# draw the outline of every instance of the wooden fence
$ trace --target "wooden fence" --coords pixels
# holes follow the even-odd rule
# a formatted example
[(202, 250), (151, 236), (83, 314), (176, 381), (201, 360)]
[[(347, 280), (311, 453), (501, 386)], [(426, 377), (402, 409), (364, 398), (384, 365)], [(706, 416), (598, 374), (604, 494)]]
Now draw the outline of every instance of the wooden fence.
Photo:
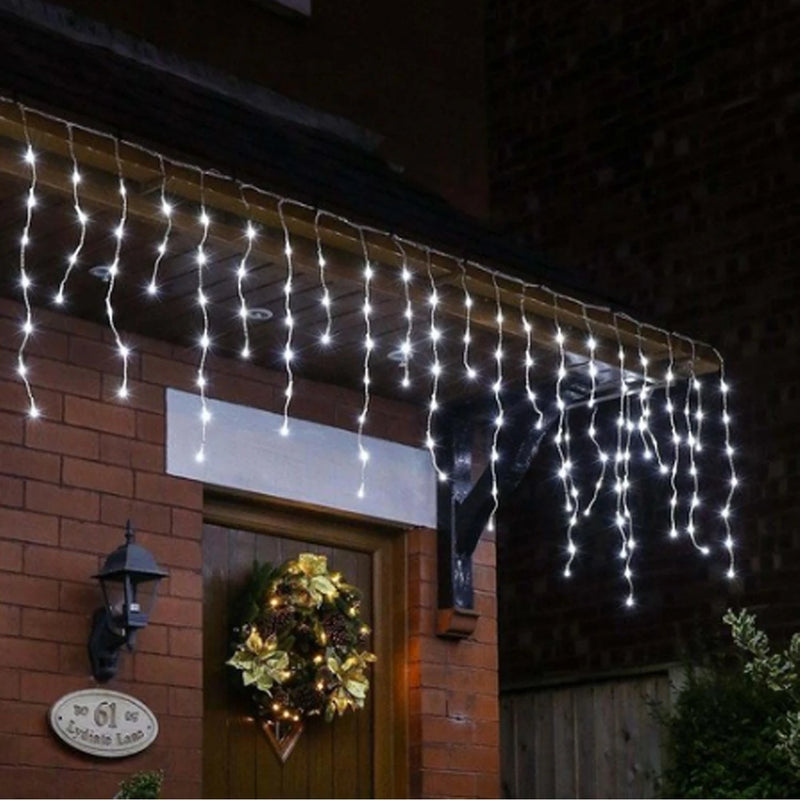
[(512, 798), (649, 798), (657, 796), (659, 776), (662, 768), (662, 729), (653, 712), (653, 703), (661, 703), (664, 709), (669, 708), (676, 676), (665, 670), (648, 674), (580, 684), (541, 687), (503, 693), (501, 700), (502, 785), (504, 796)]

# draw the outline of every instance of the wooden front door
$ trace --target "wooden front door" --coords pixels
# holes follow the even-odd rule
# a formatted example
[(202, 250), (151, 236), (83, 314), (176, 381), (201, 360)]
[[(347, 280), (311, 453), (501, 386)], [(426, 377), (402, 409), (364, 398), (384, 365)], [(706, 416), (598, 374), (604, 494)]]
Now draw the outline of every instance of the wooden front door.
[[(203, 784), (206, 797), (363, 797), (404, 795), (406, 774), (403, 670), (398, 669), (397, 648), (402, 648), (402, 625), (398, 625), (397, 603), (404, 595), (398, 537), (389, 531), (377, 531), (352, 523), (330, 520), (310, 512), (238, 507), (218, 501), (208, 504), (203, 539), (204, 579), (204, 723)], [(255, 560), (278, 564), (303, 552), (325, 554), (331, 567), (339, 571), (362, 591), (362, 616), (373, 629), (372, 648), (377, 654), (366, 708), (326, 723), (320, 718), (309, 719), (287, 762), (282, 763), (253, 715), (252, 703), (233, 670), (223, 665), (230, 653), (232, 610)]]

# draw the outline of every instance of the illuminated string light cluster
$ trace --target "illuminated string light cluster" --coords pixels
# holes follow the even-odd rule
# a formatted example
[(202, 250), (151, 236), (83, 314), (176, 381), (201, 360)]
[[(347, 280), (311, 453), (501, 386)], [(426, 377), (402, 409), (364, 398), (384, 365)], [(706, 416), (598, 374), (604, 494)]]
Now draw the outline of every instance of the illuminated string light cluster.
[[(331, 346), (335, 314), (320, 226), (323, 213), (358, 232), (363, 254), (363, 351), (362, 370), (363, 400), (357, 426), (357, 456), (361, 467), (357, 496), (365, 496), (368, 452), (365, 433), (373, 390), (373, 370), (379, 343), (374, 331), (373, 280), (383, 268), (368, 236), (374, 233), (393, 242), (402, 293), (403, 328), (397, 335), (402, 367), (401, 386), (412, 385), (412, 365), (430, 379), (424, 441), (439, 481), (450, 480), (438, 462), (435, 428), (444, 378), (470, 383), (494, 404), (495, 414), (488, 457), (493, 507), (489, 524), (493, 527), (498, 508), (502, 460), (500, 431), (505, 421), (504, 400), (523, 387), (530, 405), (531, 425), (543, 430), (551, 401), (557, 412), (553, 440), (559, 459), (558, 472), (567, 516), (565, 576), (572, 576), (579, 553), (574, 532), (580, 521), (602, 509), (605, 487), (620, 540), (619, 554), (627, 590), (626, 605), (635, 605), (633, 559), (637, 546), (631, 500), (634, 470), (646, 461), (668, 480), (669, 537), (688, 540), (701, 554), (708, 555), (716, 544), (700, 526), (700, 508), (712, 495), (701, 496), (701, 469), (706, 473), (704, 430), (709, 416), (716, 427), (716, 413), (708, 411), (710, 383), (697, 373), (696, 342), (647, 325), (666, 342), (667, 366), (655, 351), (646, 352), (642, 324), (626, 316), (551, 293), (555, 315), (553, 341), (557, 355), (556, 373), (546, 382), (534, 374), (533, 327), (526, 290), (536, 288), (519, 280), (519, 319), (506, 320), (500, 282), (514, 280), (475, 264), (263, 190), (237, 182), (245, 210), (244, 244), (234, 274), (244, 360), (252, 356), (246, 288), (250, 265), (257, 243), (256, 220), (264, 221), (244, 191), (269, 198), (276, 205), (282, 231), (285, 262), (283, 363), (287, 377), (280, 434), (288, 435), (296, 368), (295, 333), (303, 333), (293, 315), (295, 267), (286, 206), (313, 213), (320, 298), (325, 316), (324, 327), (313, 333), (324, 348)], [(40, 416), (31, 387), (26, 350), (34, 330), (31, 296), (34, 287), (27, 263), (37, 201), (37, 158), (31, 143), (24, 109), (21, 105), (28, 170), (27, 210), (19, 248), (19, 278), (25, 313), (16, 365), (29, 399), (28, 416)], [(206, 437), (209, 421), (207, 358), (212, 344), (205, 276), (211, 221), (206, 209), (204, 172), (200, 171), (200, 236), (196, 251), (197, 300), (202, 326), (199, 335), (200, 356), (197, 371), (202, 423), (198, 461), (206, 457)], [(127, 398), (130, 349), (117, 326), (114, 302), (129, 214), (128, 197), (119, 140), (113, 138), (119, 200), (113, 257), (107, 269), (105, 312), (122, 365), (119, 398)], [(76, 237), (53, 299), (58, 306), (66, 304), (68, 283), (85, 250), (90, 220), (82, 204), (82, 176), (71, 122), (66, 125)], [(728, 468), (726, 494), (720, 508), (729, 579), (736, 576), (731, 520), (737, 483), (728, 406), (729, 388), (718, 352), (720, 419)], [(176, 216), (167, 195), (168, 167), (194, 168), (126, 143), (157, 158), (160, 174), (160, 232), (147, 293), (155, 297), (160, 291), (160, 274), (175, 225), (186, 225), (183, 215)], [(588, 386), (588, 421), (580, 436), (592, 461), (591, 470), (573, 462), (572, 432), (575, 386)], [(598, 413), (609, 386), (608, 369), (598, 370), (616, 336), (616, 442), (599, 430), (605, 416)], [(464, 323), (460, 342), (454, 340), (455, 376), (450, 375), (440, 318), (443, 305), (448, 314), (459, 314)], [(477, 283), (471, 287), (468, 269), (490, 276), (494, 291), (494, 325), (484, 307), (476, 311)], [(481, 327), (494, 337), (494, 374), (479, 374), (475, 361)], [(505, 358), (509, 336), (524, 334), (524, 360)], [(415, 321), (427, 315), (430, 350), (414, 344)], [(433, 253), (452, 264), (454, 273), (437, 281), (432, 265)], [(582, 312), (583, 324), (559, 308), (561, 300)], [(684, 358), (687, 347), (674, 345), (681, 338), (691, 350), (686, 370), (675, 358)], [(426, 268), (429, 291), (413, 284)], [(586, 361), (573, 360), (568, 370), (568, 355), (581, 353)], [(626, 321), (625, 343), (617, 319)], [(606, 321), (590, 314), (589, 309), (602, 311)], [(688, 372), (684, 396), (678, 389)]]
[(363, 252), (364, 266), (363, 275), (364, 297), (362, 309), (363, 313), (365, 332), (362, 382), (363, 386), (363, 401), (362, 410), (358, 418), (357, 439), (358, 455), (361, 466), (360, 482), (357, 494), (358, 498), (364, 498), (366, 489), (366, 470), (370, 455), (364, 444), (364, 438), (363, 434), (367, 419), (371, 397), (370, 390), (371, 379), (370, 368), (370, 360), (375, 344), (372, 337), (371, 322), (372, 309), (371, 304), (371, 282), (374, 276), (374, 271), (369, 258), (369, 254), (363, 229), (359, 229), (359, 233)]
[(431, 290), (428, 301), (430, 309), (429, 324), (429, 338), (431, 343), (432, 361), (430, 370), (432, 375), (430, 396), (426, 421), (426, 431), (425, 446), (429, 451), (434, 469), (439, 480), (443, 482), (448, 480), (447, 473), (441, 469), (437, 462), (436, 451), (436, 442), (433, 436), (433, 419), (439, 409), (438, 392), (443, 370), (439, 355), (439, 343), (442, 336), (441, 330), (437, 326), (436, 314), (439, 303), (439, 297), (432, 268), (430, 248), (426, 248), (426, 267)]
[(319, 226), (320, 217), (322, 212), (318, 209), (314, 218), (314, 226), (316, 242), (320, 284), (322, 291), (320, 302), (325, 312), (326, 318), (325, 328), (320, 336), (320, 343), (325, 347), (329, 346), (332, 341), (332, 311), (331, 313), (332, 299), (327, 282), (326, 271), (327, 263), (323, 253), (322, 242)]
[(406, 324), (405, 337), (399, 346), (402, 358), (401, 363), (403, 374), (401, 384), (403, 388), (409, 388), (411, 384), (410, 377), (410, 365), (413, 355), (412, 339), (414, 315), (410, 292), (410, 286), (413, 277), (409, 267), (407, 252), (397, 237), (393, 236), (393, 241), (401, 256), (400, 275), (403, 287), (405, 303), (404, 316)]
[(294, 275), (293, 254), (288, 227), (286, 221), (283, 208), (285, 201), (281, 200), (278, 204), (278, 213), (284, 237), (284, 253), (286, 264), (286, 274), (283, 291), (284, 297), (284, 320), (287, 330), (283, 356), (285, 366), (286, 382), (284, 393), (283, 420), (280, 430), (282, 436), (289, 436), (289, 411), (294, 389), (294, 373), (292, 364), (295, 356), (293, 349), (294, 319), (292, 313), (292, 295)]
[(119, 398), (126, 399), (129, 393), (128, 382), (128, 372), (130, 353), (130, 348), (123, 342), (116, 324), (113, 303), (113, 296), (120, 270), (122, 247), (128, 215), (128, 196), (120, 156), (119, 141), (115, 139), (115, 159), (118, 175), (118, 191), (120, 198), (120, 214), (117, 226), (114, 230), (115, 244), (113, 259), (108, 269), (108, 284), (105, 299), (106, 314), (109, 326), (113, 334), (119, 355), (122, 360), (122, 380), (117, 392)]
[(163, 157), (158, 155), (161, 176), (160, 197), (160, 212), (166, 220), (163, 237), (157, 248), (150, 282), (147, 287), (148, 295), (156, 296), (159, 290), (158, 279), (161, 262), (167, 253), (173, 225), (173, 208), (166, 195), (167, 177)]
[(211, 221), (206, 209), (204, 186), (204, 173), (201, 172), (201, 197), (199, 221), (202, 231), (195, 258), (197, 270), (197, 301), (201, 310), (202, 326), (202, 332), (199, 339), (200, 357), (197, 373), (197, 384), (200, 392), (201, 408), (201, 440), (200, 447), (196, 454), (197, 461), (202, 463), (205, 459), (205, 451), (208, 425), (211, 420), (211, 415), (207, 399), (207, 390), (208, 380), (205, 369), (208, 353), (211, 345), (209, 313), (208, 309), (209, 299), (205, 291), (204, 274), (208, 259), (206, 248)]
[(81, 206), (79, 188), (82, 178), (75, 152), (73, 130), (71, 125), (67, 125), (68, 147), (72, 164), (72, 172), (71, 177), (73, 206), (79, 226), (79, 233), (78, 242), (68, 257), (65, 271), (54, 299), (56, 305), (63, 305), (66, 298), (66, 288), (71, 273), (78, 263), (86, 240), (88, 216)]
[(240, 194), (248, 219), (244, 234), (247, 244), (236, 270), (237, 294), (239, 301), (239, 313), (242, 329), (242, 337), (243, 343), (240, 354), (243, 359), (249, 359), (251, 355), (249, 325), (249, 310), (246, 303), (244, 288), (244, 283), (248, 273), (248, 262), (251, 255), (257, 234), (256, 230), (250, 219), (250, 206), (244, 191), (240, 185)]
[(37, 203), (36, 194), (38, 176), (36, 155), (32, 146), (24, 109), (22, 109), (23, 128), (26, 145), (24, 160), (28, 166), (30, 177), (26, 201), (26, 217), (19, 249), (19, 279), (25, 310), (25, 317), (22, 327), (23, 335), (18, 349), (17, 362), (17, 371), (23, 382), (29, 402), (28, 416), (35, 419), (39, 417), (40, 412), (33, 395), (29, 375), (29, 370), (25, 357), (26, 346), (34, 332), (33, 316), (30, 295), (32, 283), (26, 267), (26, 257), (30, 241), (31, 227), (34, 209)]
[(499, 494), (497, 464), (500, 459), (499, 446), (499, 439), (500, 431), (504, 423), (504, 409), (502, 400), (503, 384), (504, 334), (504, 317), (496, 275), (492, 274), (492, 281), (494, 289), (496, 305), (496, 316), (497, 344), (494, 357), (496, 367), (495, 378), (492, 389), (496, 411), (496, 415), (494, 419), (490, 457), (491, 491), (493, 506), (488, 523), (489, 530), (494, 530), (496, 514), (499, 507)]

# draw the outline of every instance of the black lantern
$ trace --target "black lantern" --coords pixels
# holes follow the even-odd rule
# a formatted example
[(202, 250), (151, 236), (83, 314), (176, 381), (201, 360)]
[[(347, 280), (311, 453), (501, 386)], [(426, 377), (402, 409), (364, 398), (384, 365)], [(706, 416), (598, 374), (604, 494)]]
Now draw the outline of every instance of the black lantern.
[(89, 652), (93, 675), (99, 682), (106, 682), (116, 674), (120, 648), (124, 645), (133, 650), (137, 631), (146, 626), (155, 600), (158, 582), (169, 574), (160, 568), (149, 551), (134, 542), (134, 532), (130, 520), (126, 523), (125, 542), (108, 556), (100, 572), (92, 577), (99, 580), (104, 595), (104, 606), (95, 610), (89, 644)]

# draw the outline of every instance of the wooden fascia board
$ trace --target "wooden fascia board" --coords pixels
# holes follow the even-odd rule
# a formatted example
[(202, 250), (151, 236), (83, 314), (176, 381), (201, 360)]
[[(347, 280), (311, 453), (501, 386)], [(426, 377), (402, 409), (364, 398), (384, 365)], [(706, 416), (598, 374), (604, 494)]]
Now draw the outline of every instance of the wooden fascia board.
[[(585, 305), (579, 301), (492, 271), (402, 239), (408, 266), (420, 278), (408, 288), (412, 299), (423, 304), (429, 296), (427, 272), (429, 262), (438, 285), (461, 285), (462, 275), (475, 302), (470, 319), (475, 326), (495, 332), (498, 295), (502, 309), (505, 335), (524, 338), (521, 307), (532, 323), (532, 341), (555, 351), (554, 326), (556, 318), (567, 336), (568, 349), (584, 353), (588, 326), (599, 343), (595, 358), (614, 367), (620, 366), (617, 357), (619, 343), (626, 348), (625, 369), (633, 373), (640, 372), (638, 349), (650, 359), (653, 378), (663, 378), (671, 339), (675, 370), (687, 375), (693, 355), (695, 375), (718, 371), (719, 359), (712, 347), (674, 334), (668, 337), (664, 332), (605, 309)], [(281, 219), (277, 208), (281, 195), (242, 186), (230, 178), (205, 172), (201, 177), (201, 168), (180, 164), (165, 156), (167, 193), (198, 204), (202, 198), (209, 212), (216, 212), (211, 237), (232, 247), (242, 242), (245, 220), (251, 220), (269, 235), (259, 237), (253, 249), (273, 259), (283, 254)], [(154, 224), (164, 224), (151, 195), (160, 188), (162, 180), (161, 162), (155, 153), (120, 141), (117, 146), (112, 136), (72, 126), (75, 155), (81, 167), (93, 173), (81, 182), (81, 196), (112, 209), (119, 207), (117, 154), (128, 186), (129, 213)], [(334, 214), (323, 214), (315, 225), (315, 209), (289, 200), (283, 207), (284, 221), (293, 238), (293, 247), (312, 264), (316, 261), (317, 232), (325, 249), (329, 276), (357, 282), (363, 269), (363, 246), (359, 229)], [(27, 133), (35, 150), (63, 159), (70, 159), (66, 123), (26, 109)], [(404, 257), (391, 234), (364, 226), (368, 255), (375, 262), (400, 268)], [(25, 127), (18, 104), (0, 100), (0, 135), (19, 143), (25, 142)], [(38, 180), (52, 190), (71, 194), (68, 171), (41, 165)], [(14, 148), (0, 146), (0, 170), (27, 179), (30, 170)], [(377, 291), (404, 297), (399, 279), (377, 272), (372, 286)], [(463, 299), (442, 298), (440, 312), (460, 319), (464, 316)], [(175, 211), (172, 225), (181, 230), (197, 229), (197, 217)]]

